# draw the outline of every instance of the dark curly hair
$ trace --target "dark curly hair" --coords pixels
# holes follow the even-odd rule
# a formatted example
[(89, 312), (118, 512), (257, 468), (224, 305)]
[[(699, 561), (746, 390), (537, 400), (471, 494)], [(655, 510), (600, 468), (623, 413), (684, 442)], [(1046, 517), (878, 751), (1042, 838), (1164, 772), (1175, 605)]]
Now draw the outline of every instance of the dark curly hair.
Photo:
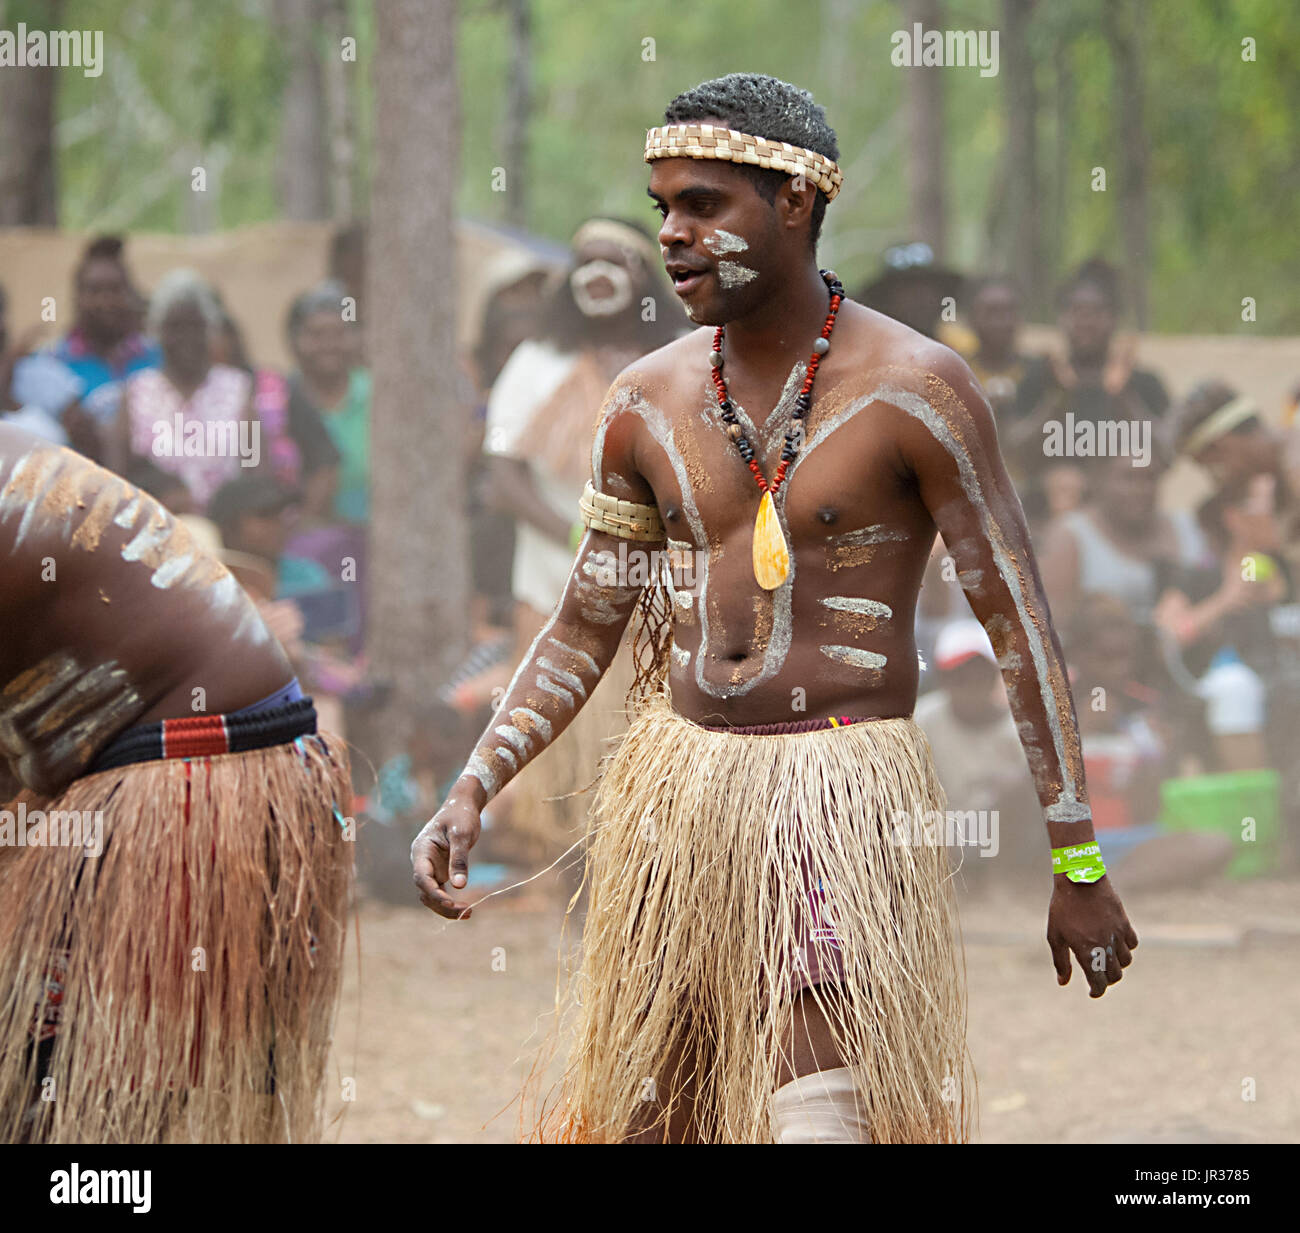
[[(827, 123), (824, 108), (815, 102), (810, 92), (776, 78), (760, 74), (734, 73), (702, 83), (676, 96), (663, 114), (666, 123), (690, 122), (715, 117), (736, 130), (806, 148), (838, 161), (839, 149), (835, 132)], [(757, 192), (771, 205), (781, 185), (791, 177), (787, 173), (746, 164), (735, 165), (750, 178)], [(811, 214), (810, 245), (815, 249), (828, 202), (823, 190), (817, 189)]]

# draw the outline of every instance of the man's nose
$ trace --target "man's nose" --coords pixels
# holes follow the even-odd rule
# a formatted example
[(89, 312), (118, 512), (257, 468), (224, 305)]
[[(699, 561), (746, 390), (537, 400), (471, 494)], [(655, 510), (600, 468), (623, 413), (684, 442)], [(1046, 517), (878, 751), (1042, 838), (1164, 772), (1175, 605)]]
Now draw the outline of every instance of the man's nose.
[(663, 221), (657, 237), (662, 248), (671, 250), (675, 246), (689, 246), (693, 237), (690, 232), (689, 228), (685, 227), (673, 211), (669, 211)]

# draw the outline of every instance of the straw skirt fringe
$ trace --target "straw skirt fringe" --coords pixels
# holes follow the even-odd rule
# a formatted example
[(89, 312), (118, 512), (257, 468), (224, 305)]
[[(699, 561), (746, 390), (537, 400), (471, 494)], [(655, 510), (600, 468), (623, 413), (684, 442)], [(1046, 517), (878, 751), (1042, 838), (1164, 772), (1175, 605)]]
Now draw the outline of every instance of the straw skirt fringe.
[[(101, 772), (76, 781), (55, 801), (22, 796), (30, 810), (103, 812), (104, 851), (91, 859), (78, 847), (25, 847), (0, 850), (0, 1142), (43, 1141), (68, 1143), (309, 1141), (320, 1137), (322, 1084), (338, 994), (354, 852), (334, 814), (351, 811), (347, 751), (338, 738), (320, 734), (277, 746), (218, 756), (146, 762)], [(36, 1026), (56, 1012), (60, 1022), (42, 1062), (33, 1044)]]
[(615, 658), (598, 683), (595, 691), (562, 734), (528, 766), (528, 773), (512, 781), (505, 790), (510, 794), (510, 834), (516, 859), (523, 864), (541, 866), (548, 865), (581, 839), (593, 796), (589, 790), (596, 781), (603, 757), (628, 728), (624, 702), (634, 674), (628, 645), (622, 643)]
[(673, 1123), (690, 1141), (719, 1143), (773, 1142), (769, 1104), (790, 1051), (791, 1003), (801, 961), (812, 971), (839, 967), (838, 988), (824, 979), (807, 994), (824, 1011), (876, 1142), (965, 1142), (975, 1101), (965, 1037), (964, 964), (945, 850), (898, 842), (897, 813), (945, 808), (926, 737), (911, 719), (888, 719), (793, 735), (743, 735), (706, 729), (675, 714), (665, 699), (654, 699), (638, 717), (604, 772), (591, 822), (587, 880), (590, 891), (581, 962), (556, 1021), (573, 1021), (576, 1039), (555, 1103), (544, 1102), (531, 1137), (564, 1141), (609, 1142), (662, 1137)]

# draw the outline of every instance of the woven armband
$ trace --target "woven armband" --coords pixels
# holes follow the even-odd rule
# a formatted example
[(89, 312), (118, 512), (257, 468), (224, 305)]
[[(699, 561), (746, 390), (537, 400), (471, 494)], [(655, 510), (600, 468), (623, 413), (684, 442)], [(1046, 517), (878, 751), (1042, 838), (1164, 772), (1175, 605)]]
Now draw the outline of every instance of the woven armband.
[(665, 531), (657, 507), (624, 500), (599, 492), (588, 482), (579, 503), (581, 521), (587, 528), (627, 540), (650, 542), (656, 542), (665, 538)]

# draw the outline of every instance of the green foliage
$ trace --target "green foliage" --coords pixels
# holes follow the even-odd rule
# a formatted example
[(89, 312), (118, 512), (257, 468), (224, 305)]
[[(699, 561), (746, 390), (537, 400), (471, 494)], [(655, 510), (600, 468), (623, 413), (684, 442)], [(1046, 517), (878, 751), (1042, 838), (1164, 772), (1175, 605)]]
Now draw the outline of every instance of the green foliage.
[[(805, 85), (824, 104), (840, 138), (846, 188), (828, 213), (821, 253), (853, 287), (873, 273), (885, 245), (909, 239), (904, 112), (906, 71), (890, 65), (890, 35), (904, 24), (898, 0), (820, 0), (793, 6), (784, 0), (532, 1), (533, 85), (526, 169), (506, 168), (508, 189), (524, 184), (530, 228), (561, 242), (592, 212), (611, 212), (653, 223), (640, 144), (674, 94), (706, 78), (732, 71), (764, 71)], [(1292, 239), (1300, 168), (1300, 5), (1264, 0), (1146, 0), (1137, 6), (1146, 102), (1152, 325), (1158, 330), (1283, 332), (1300, 327), (1300, 250)], [(105, 73), (94, 80), (72, 71), (60, 78), (60, 193), (66, 226), (177, 230), (225, 227), (276, 217), (275, 171), (286, 58), (266, 0), (63, 0), (60, 25), (104, 30)], [(1027, 33), (1039, 96), (1038, 159), (1048, 281), (1094, 251), (1124, 262), (1118, 213), (1121, 159), (1115, 71), (1095, 0), (1039, 0)], [(1004, 79), (954, 68), (945, 72), (946, 160), (952, 258), (964, 268), (982, 270), (998, 262), (988, 220), (1003, 192)], [(502, 0), (462, 0), (458, 42), (461, 112), (460, 208), (467, 216), (505, 222), (507, 195), (493, 191), (493, 170), (504, 165), (510, 58), (508, 6)], [(349, 0), (349, 33), (358, 39), (359, 62), (349, 66), (357, 124), (357, 171), (362, 203), (371, 165), (373, 0)], [(946, 0), (947, 27), (998, 29), (1004, 17), (1001, 0)], [(50, 24), (38, 0), (10, 0), (6, 23)], [(1243, 327), (1238, 308), (1243, 294), (1259, 300), (1260, 324)], [(208, 169), (209, 197), (200, 203), (189, 187), (194, 166)], [(1092, 192), (1089, 173), (1107, 168), (1108, 192)], [(1256, 38), (1256, 62), (1242, 62), (1241, 39)]]

